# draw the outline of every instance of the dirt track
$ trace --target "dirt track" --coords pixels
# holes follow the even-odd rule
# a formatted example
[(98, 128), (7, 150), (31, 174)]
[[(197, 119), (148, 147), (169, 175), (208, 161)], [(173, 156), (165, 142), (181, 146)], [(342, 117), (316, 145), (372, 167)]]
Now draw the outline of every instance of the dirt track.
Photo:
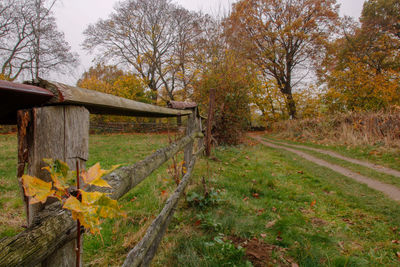
[[(345, 176), (355, 180), (361, 183), (365, 184), (371, 188), (383, 193), (393, 200), (400, 201), (400, 189), (397, 187), (392, 185), (386, 184), (359, 174), (341, 166), (334, 164), (330, 163), (326, 161), (310, 155), (304, 152), (285, 146), (274, 144), (270, 142), (264, 141), (261, 137), (254, 135), (249, 136), (262, 144), (269, 147), (282, 150), (282, 149), (293, 153), (303, 158), (316, 164), (330, 169)], [(354, 162), (359, 160), (352, 159)], [(375, 167), (369, 167), (375, 169)], [(323, 152), (328, 152), (327, 150)], [(344, 158), (341, 154), (340, 156)], [(375, 164), (370, 164), (373, 166)], [(338, 154), (333, 152), (331, 153)]]
[(389, 168), (383, 166), (360, 160), (347, 157), (344, 156), (332, 151), (330, 151), (299, 145), (284, 143), (277, 141), (275, 141), (267, 140), (273, 143), (277, 143), (277, 144), (286, 146), (296, 148), (304, 149), (313, 151), (328, 155), (345, 161), (367, 167), (376, 171), (379, 172), (398, 177), (400, 178), (400, 171)]

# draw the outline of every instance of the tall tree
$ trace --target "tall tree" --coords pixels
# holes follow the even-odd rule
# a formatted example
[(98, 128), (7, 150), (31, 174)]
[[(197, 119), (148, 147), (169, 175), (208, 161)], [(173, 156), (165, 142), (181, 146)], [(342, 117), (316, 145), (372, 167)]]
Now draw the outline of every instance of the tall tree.
[(77, 54), (70, 52), (70, 47), (64, 38), (64, 34), (58, 31), (52, 9), (57, 0), (5, 0), (0, 5), (0, 59), (1, 75), (11, 80), (15, 80), (21, 74), (29, 75), (34, 79), (52, 72), (59, 71), (57, 72), (66, 73), (66, 67), (72, 66), (77, 63)]
[(370, 0), (365, 2), (360, 24), (348, 20), (342, 25), (343, 37), (329, 44), (325, 57), (321, 64), (319, 75), (321, 83), (325, 84), (327, 93), (325, 99), (331, 111), (364, 110), (378, 110), (387, 108), (391, 105), (398, 105), (400, 92), (400, 50), (399, 19), (398, 8), (400, 1), (392, 1)]
[(124, 65), (136, 72), (154, 93), (154, 101), (157, 102), (157, 96), (163, 96), (173, 100), (178, 89), (186, 90), (192, 79), (193, 72), (189, 70), (191, 47), (191, 42), (198, 34), (198, 26), (196, 22), (197, 15), (173, 4), (168, 0), (125, 0), (117, 5), (108, 19), (99, 21), (94, 25), (90, 25), (84, 32), (86, 38), (83, 45), (85, 49), (92, 51), (97, 49), (102, 60)]
[(386, 32), (391, 34), (400, 40), (400, 0), (367, 0), (364, 4), (360, 20), (362, 24), (363, 28), (374, 28), (376, 32)]
[(77, 82), (77, 86), (80, 87), (115, 95), (118, 96), (147, 103), (150, 102), (150, 97), (145, 91), (144, 85), (141, 80), (134, 74), (127, 72), (125, 72), (115, 66), (110, 66), (102, 64), (98, 64), (94, 67), (92, 67), (82, 75), (82, 78)]
[(227, 33), (233, 46), (241, 50), (262, 70), (265, 75), (274, 79), (281, 91), (285, 96), (289, 115), (292, 119), (296, 117), (296, 105), (292, 95), (293, 88), (304, 78), (305, 74), (310, 68), (311, 59), (323, 42), (327, 41), (334, 31), (338, 17), (338, 7), (335, 0), (241, 0), (233, 5), (233, 11), (225, 23)]
[(34, 13), (33, 20), (30, 22), (33, 33), (31, 40), (32, 46), (31, 57), (32, 57), (30, 61), (31, 65), (30, 69), (32, 78), (38, 79), (40, 77), (52, 71), (57, 71), (65, 73), (64, 67), (76, 65), (78, 58), (77, 54), (71, 53), (71, 48), (65, 40), (64, 34), (57, 29), (55, 18), (52, 13), (52, 9), (58, 0), (29, 0), (33, 1)]
[(0, 75), (4, 78), (10, 80), (15, 80), (20, 74), (29, 69), (30, 61), (29, 49), (31, 46), (31, 38), (33, 34), (32, 28), (30, 26), (33, 16), (30, 5), (26, 5), (22, 2), (11, 0), (6, 0), (0, 4), (1, 5), (0, 22), (0, 33), (1, 31), (0, 40)]

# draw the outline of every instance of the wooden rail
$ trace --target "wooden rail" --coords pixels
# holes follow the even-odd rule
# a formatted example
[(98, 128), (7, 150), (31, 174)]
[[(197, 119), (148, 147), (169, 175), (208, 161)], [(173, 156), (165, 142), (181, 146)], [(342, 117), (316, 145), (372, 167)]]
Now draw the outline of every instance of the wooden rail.
[(176, 109), (163, 107), (139, 102), (92, 90), (75, 87), (60, 83), (41, 80), (28, 84), (21, 84), (4, 81), (0, 81), (0, 124), (16, 124), (17, 110), (52, 105), (62, 105), (83, 106), (88, 109), (90, 113), (95, 114), (123, 115), (128, 116), (151, 117), (172, 117), (187, 116), (192, 114), (191, 110)]
[(184, 191), (189, 183), (197, 158), (204, 150), (202, 147), (196, 154), (193, 158), (190, 164), (187, 172), (182, 179), (178, 187), (172, 196), (167, 200), (166, 204), (160, 213), (150, 226), (142, 240), (130, 251), (123, 265), (125, 267), (148, 266), (155, 254), (165, 232), (172, 218), (177, 206), (178, 201), (182, 196)]

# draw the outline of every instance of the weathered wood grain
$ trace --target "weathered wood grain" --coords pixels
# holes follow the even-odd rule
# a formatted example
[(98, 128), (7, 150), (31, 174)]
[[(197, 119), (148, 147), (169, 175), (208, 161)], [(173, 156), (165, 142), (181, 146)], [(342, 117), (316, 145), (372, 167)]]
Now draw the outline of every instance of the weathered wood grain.
[(107, 114), (132, 116), (155, 117), (172, 117), (190, 115), (191, 111), (173, 109), (139, 102), (92, 90), (85, 89), (66, 85), (61, 83), (53, 82), (47, 82), (46, 87), (57, 96), (51, 99), (50, 103), (73, 105), (82, 105), (88, 109), (91, 114)]
[[(195, 117), (197, 109), (195, 107), (192, 111), (192, 116), (191, 114), (188, 118), (186, 129), (186, 135), (190, 135), (196, 130), (196, 126), (195, 121), (196, 123)], [(189, 164), (191, 162), (193, 153), (193, 149), (194, 141), (192, 141), (188, 144), (187, 144), (184, 150), (184, 165), (188, 170)]]
[[(89, 126), (89, 112), (84, 107), (76, 106), (54, 106), (50, 107), (33, 108), (32, 113), (32, 122), (27, 132), (32, 133), (27, 136), (27, 148), (28, 152), (27, 165), (27, 174), (38, 177), (46, 181), (51, 181), (49, 174), (41, 168), (47, 165), (41, 160), (48, 158), (63, 160), (73, 169), (76, 167), (76, 161), (80, 161), (80, 166), (84, 167), (88, 156)], [(42, 266), (53, 266), (62, 267), (75, 266), (76, 259), (75, 246), (75, 240), (73, 240), (47, 258), (42, 264)], [(49, 199), (45, 205), (39, 204), (29, 205), (29, 212), (27, 213), (29, 220), (29, 225), (33, 224), (33, 220), (37, 220), (37, 214), (44, 209), (44, 206), (53, 203), (56, 199)]]

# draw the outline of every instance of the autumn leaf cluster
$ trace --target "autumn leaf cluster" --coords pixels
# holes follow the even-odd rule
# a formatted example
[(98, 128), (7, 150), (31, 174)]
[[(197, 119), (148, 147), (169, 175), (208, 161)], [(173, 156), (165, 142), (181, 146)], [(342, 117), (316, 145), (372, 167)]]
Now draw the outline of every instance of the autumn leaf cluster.
[(123, 214), (116, 200), (110, 199), (106, 193), (96, 192), (87, 192), (83, 189), (90, 185), (98, 187), (112, 187), (101, 177), (119, 167), (115, 166), (109, 170), (102, 170), (98, 162), (87, 171), (83, 170), (79, 175), (85, 185), (82, 189), (77, 189), (77, 175), (76, 171), (72, 171), (66, 163), (60, 160), (44, 159), (44, 161), (48, 166), (42, 168), (50, 174), (51, 182), (46, 182), (36, 177), (25, 175), (21, 177), (24, 190), (26, 196), (30, 197), (29, 204), (42, 203), (46, 203), (47, 199), (51, 197), (59, 200), (62, 204), (63, 208), (71, 211), (73, 219), (78, 220), (82, 225), (93, 233), (100, 233), (101, 218), (113, 218)]

